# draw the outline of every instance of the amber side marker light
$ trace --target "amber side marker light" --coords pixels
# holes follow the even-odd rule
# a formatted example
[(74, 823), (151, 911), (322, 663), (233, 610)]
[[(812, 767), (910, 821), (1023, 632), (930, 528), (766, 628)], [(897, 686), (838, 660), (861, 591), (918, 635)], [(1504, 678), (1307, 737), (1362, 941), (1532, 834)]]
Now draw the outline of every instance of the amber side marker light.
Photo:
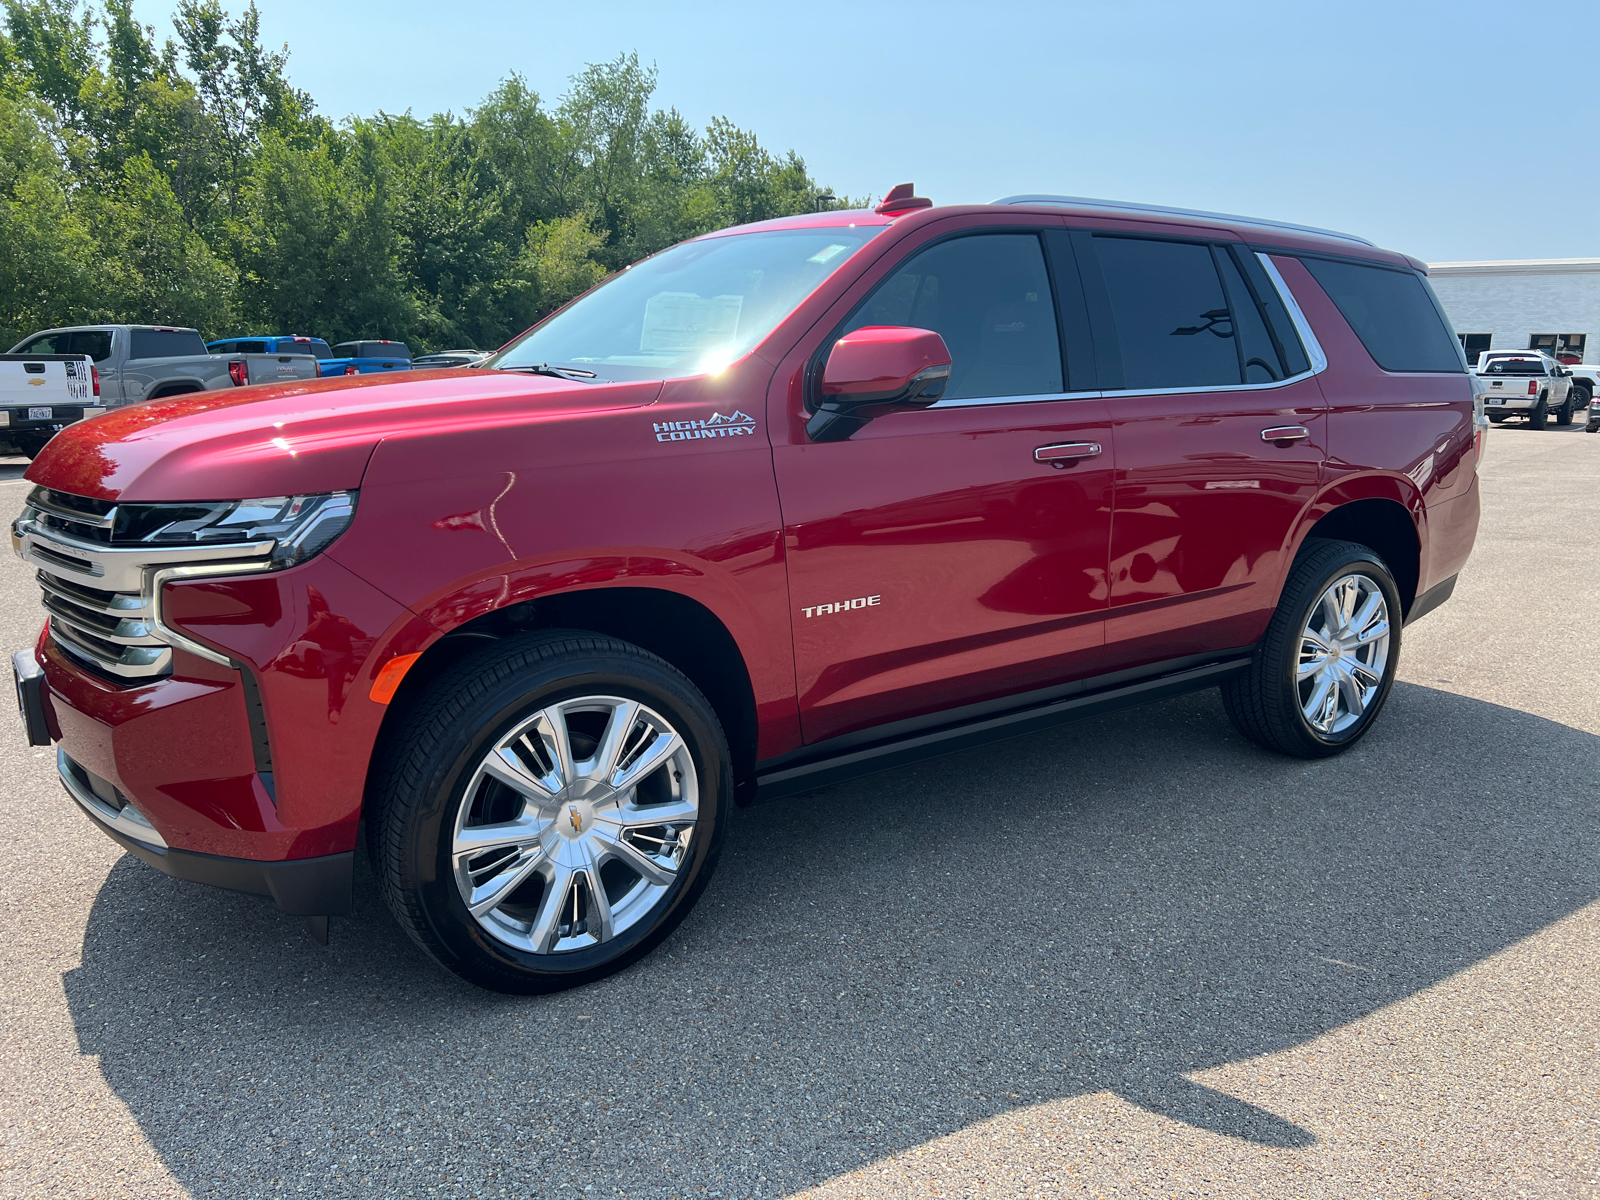
[(392, 699), (408, 670), (422, 655), (418, 652), (395, 657), (389, 661), (379, 670), (368, 695), (374, 702), (387, 705)]

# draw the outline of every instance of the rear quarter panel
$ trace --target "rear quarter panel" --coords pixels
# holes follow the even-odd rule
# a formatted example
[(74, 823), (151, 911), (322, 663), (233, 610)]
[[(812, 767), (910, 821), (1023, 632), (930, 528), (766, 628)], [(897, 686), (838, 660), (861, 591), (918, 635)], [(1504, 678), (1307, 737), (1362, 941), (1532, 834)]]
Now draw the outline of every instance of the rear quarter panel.
[(1367, 498), (1391, 499), (1411, 513), (1421, 552), (1417, 595), (1459, 571), (1470, 553), (1478, 518), (1473, 386), (1465, 373), (1393, 373), (1379, 367), (1343, 316), (1298, 258), (1273, 254), (1273, 261), (1287, 282), (1326, 352), (1329, 366), (1318, 378), (1328, 405), (1328, 452), (1320, 494), (1303, 528), (1340, 504)]

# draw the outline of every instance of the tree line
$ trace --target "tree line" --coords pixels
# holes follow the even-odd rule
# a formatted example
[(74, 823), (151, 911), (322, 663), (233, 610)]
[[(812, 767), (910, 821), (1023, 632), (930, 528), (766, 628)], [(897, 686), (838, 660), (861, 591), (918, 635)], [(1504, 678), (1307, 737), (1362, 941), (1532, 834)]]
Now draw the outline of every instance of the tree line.
[(167, 40), (133, 18), (131, 0), (82, 5), (76, 0), (6, 0), (0, 36), (0, 348), (45, 327), (106, 321), (196, 326), (208, 337), (244, 333), (396, 338), (421, 350), (463, 346), (492, 348), (611, 272), (676, 241), (717, 228), (845, 203), (817, 185), (798, 154), (772, 155), (750, 132), (721, 117), (698, 130), (673, 109), (651, 108), (657, 73), (630, 53), (581, 71), (553, 106), (514, 73), (465, 114), (388, 114), (331, 121), (287, 78), (288, 49), (264, 46), (255, 4), (234, 18), (215, 0), (181, 0)]

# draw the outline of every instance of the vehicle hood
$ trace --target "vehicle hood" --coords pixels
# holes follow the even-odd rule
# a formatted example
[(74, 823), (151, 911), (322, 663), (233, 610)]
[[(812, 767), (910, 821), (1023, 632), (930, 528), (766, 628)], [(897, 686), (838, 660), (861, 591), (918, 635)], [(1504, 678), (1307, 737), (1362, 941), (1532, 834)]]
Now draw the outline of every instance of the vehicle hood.
[(457, 368), (378, 376), (351, 376), (199, 393), (131, 405), (67, 427), (54, 436), (26, 473), (27, 480), (66, 492), (109, 501), (200, 501), (318, 493), (357, 488), (377, 442), (394, 434), (570, 419), (588, 412), (648, 406), (661, 392), (660, 382), (588, 383), (532, 375)]

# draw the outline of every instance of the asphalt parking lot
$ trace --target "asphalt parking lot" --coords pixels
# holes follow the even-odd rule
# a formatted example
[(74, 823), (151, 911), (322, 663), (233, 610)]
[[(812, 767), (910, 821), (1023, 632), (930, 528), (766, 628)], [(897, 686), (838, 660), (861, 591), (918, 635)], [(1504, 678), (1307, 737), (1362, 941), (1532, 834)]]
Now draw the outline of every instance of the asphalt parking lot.
[[(1600, 1197), (1600, 704), (1591, 621), (1600, 586), (1600, 435), (1506, 427), (1490, 433), (1479, 546), (1451, 603), (1405, 632), (1400, 685), (1379, 728), (1350, 755), (1314, 764), (1273, 757), (1234, 735), (1211, 691), (737, 813), (718, 875), (698, 910), (658, 954), (618, 977), (563, 996), (518, 999), (481, 993), (435, 967), (391, 923), (368, 876), (358, 879), (358, 916), (336, 922), (327, 948), (265, 902), (173, 881), (122, 854), (73, 807), (55, 781), (50, 752), (26, 748), (15, 716), (0, 717), (0, 1195), (417, 1196), (1140, 1195), (1306, 1197)], [(0, 645), (26, 645), (40, 621), (30, 573), (9, 554), (0, 561)], [(9, 521), (25, 493), (20, 460), (0, 460), (0, 513)]]

